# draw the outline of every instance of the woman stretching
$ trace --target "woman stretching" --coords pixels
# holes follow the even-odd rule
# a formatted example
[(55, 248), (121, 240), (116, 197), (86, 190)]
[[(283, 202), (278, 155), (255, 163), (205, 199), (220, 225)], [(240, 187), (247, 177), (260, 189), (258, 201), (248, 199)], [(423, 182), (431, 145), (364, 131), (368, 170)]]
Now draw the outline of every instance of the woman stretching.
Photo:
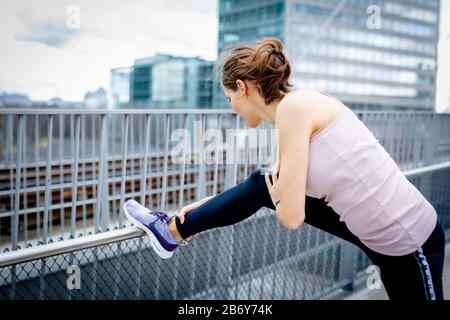
[(255, 128), (263, 121), (274, 124), (278, 132), (278, 159), (270, 175), (259, 170), (255, 171), (241, 183), (219, 194), (184, 207), (178, 215), (170, 218), (164, 212), (152, 211), (133, 200), (126, 201), (124, 211), (129, 219), (148, 234), (154, 251), (162, 258), (170, 258), (176, 248), (197, 233), (210, 229), (235, 224), (247, 218), (263, 207), (275, 210), (278, 221), (289, 230), (295, 230), (304, 222), (350, 242), (362, 249), (380, 270), (380, 275), (390, 299), (422, 299), (426, 300), (443, 299), (442, 275), (445, 247), (445, 235), (434, 208), (404, 175), (390, 156), (368, 129), (351, 110), (334, 97), (315, 90), (293, 90), (289, 81), (291, 66), (283, 51), (283, 44), (276, 38), (266, 38), (254, 43), (236, 47), (224, 56), (220, 66), (222, 88), (234, 111), (244, 118), (250, 127)]

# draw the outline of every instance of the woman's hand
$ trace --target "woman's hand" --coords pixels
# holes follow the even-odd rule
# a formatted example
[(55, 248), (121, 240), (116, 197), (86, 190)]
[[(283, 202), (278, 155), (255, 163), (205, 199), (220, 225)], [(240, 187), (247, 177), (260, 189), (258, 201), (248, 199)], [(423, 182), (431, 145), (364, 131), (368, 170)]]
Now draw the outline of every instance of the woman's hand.
[[(183, 224), (185, 220), (185, 215), (194, 209), (200, 206), (207, 201), (213, 197), (214, 196), (210, 196), (205, 198), (204, 198), (201, 200), (190, 204), (182, 208), (178, 215), (181, 224)], [(192, 239), (192, 237), (198, 235), (196, 234), (185, 239), (188, 241)]]
[(183, 224), (185, 220), (185, 215), (195, 208), (199, 207), (201, 205), (213, 197), (214, 196), (208, 196), (210, 197), (206, 197), (196, 202), (190, 204), (182, 208), (178, 216), (180, 220), (181, 224)]
[(272, 172), (272, 184), (270, 181), (268, 172), (265, 173), (265, 181), (270, 195), (273, 203), (276, 209), (279, 204), (280, 198), (279, 190), (278, 185), (278, 173), (279, 168), (275, 168)]

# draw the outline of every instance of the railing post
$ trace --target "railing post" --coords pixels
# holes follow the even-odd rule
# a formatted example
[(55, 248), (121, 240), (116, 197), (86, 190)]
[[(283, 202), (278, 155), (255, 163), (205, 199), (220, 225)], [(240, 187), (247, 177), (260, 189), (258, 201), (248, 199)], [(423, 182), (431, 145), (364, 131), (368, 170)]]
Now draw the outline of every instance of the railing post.
[[(216, 281), (217, 282), (216, 295), (217, 299), (225, 300), (230, 298), (232, 281), (233, 250), (234, 236), (234, 226), (232, 225), (228, 227), (220, 229), (218, 238), (219, 248), (218, 262), (217, 265), (221, 270), (217, 272)], [(236, 142), (235, 135), (233, 135), (234, 142), (231, 146), (234, 150), (233, 158), (231, 162), (227, 159), (225, 167), (225, 191), (236, 184), (236, 174), (237, 168), (236, 159)], [(237, 118), (234, 130), (238, 128), (238, 124), (239, 118)], [(228, 157), (230, 150), (227, 150), (227, 157)]]
[(140, 200), (142, 205), (146, 206), (146, 195), (147, 187), (146, 183), (147, 179), (148, 161), (149, 153), (149, 148), (150, 128), (151, 116), (147, 115), (145, 117), (144, 146), (144, 158), (142, 163), (141, 174), (141, 180), (140, 184), (141, 192), (141, 198)]
[[(226, 228), (222, 228), (219, 230), (218, 243), (219, 243), (217, 265), (221, 269), (217, 271), (216, 281), (217, 283), (216, 294), (216, 298), (222, 300), (230, 299), (230, 289), (232, 282), (232, 273), (233, 253), (234, 231), (234, 226), (230, 226)], [(234, 169), (232, 165), (226, 165), (225, 182), (225, 189), (230, 188), (233, 184)]]
[[(438, 127), (437, 118), (435, 114), (431, 114), (426, 122), (426, 133), (427, 137), (425, 146), (424, 151), (424, 165), (427, 166), (432, 165), (435, 160), (434, 156), (437, 149), (438, 133)], [(428, 201), (431, 201), (432, 185), (432, 178), (433, 174), (432, 173), (424, 175), (420, 179), (420, 191)]]
[(101, 205), (102, 213), (101, 211), (102, 223), (102, 232), (107, 230), (109, 227), (110, 216), (109, 195), (109, 184), (108, 179), (109, 179), (108, 156), (108, 116), (104, 116), (102, 119), (102, 127), (101, 125), (102, 133), (101, 144), (102, 146), (101, 153), (103, 157), (101, 155), (102, 167), (102, 178), (103, 180), (101, 192), (102, 193), (101, 197), (102, 201), (101, 200)]
[(199, 167), (198, 183), (197, 192), (197, 196), (196, 194), (197, 201), (202, 199), (207, 196), (206, 195), (206, 174), (205, 170), (206, 170), (205, 162), (206, 160), (203, 153), (204, 149), (203, 141), (204, 137), (204, 133), (206, 129), (206, 119), (205, 115), (201, 115), (201, 123), (200, 142), (201, 147), (199, 151), (198, 152), (198, 158), (200, 162)]
[(21, 185), (20, 180), (21, 180), (22, 160), (23, 145), (24, 139), (23, 135), (24, 127), (24, 116), (19, 114), (18, 121), (17, 141), (16, 152), (16, 168), (15, 172), (16, 176), (15, 183), (14, 208), (14, 213), (12, 221), (12, 250), (16, 250), (18, 245), (19, 222), (20, 192)]
[(100, 153), (99, 160), (97, 201), (95, 209), (94, 218), (94, 223), (95, 233), (100, 232), (99, 228), (100, 218), (102, 223), (102, 232), (106, 231), (108, 227), (109, 223), (109, 214), (108, 191), (108, 170), (107, 166), (108, 162), (107, 157), (107, 121), (108, 119), (106, 115), (101, 115), (100, 145), (99, 151)]
[(124, 228), (124, 216), (123, 207), (125, 199), (126, 188), (125, 187), (126, 183), (127, 163), (128, 150), (129, 122), (129, 115), (125, 114), (123, 119), (122, 126), (123, 126), (122, 149), (121, 178), (120, 197), (119, 220), (119, 228)]
[[(170, 133), (170, 127), (171, 119), (169, 114), (168, 114), (166, 115), (165, 116), (165, 135), (164, 152), (163, 175), (162, 187), (161, 200), (161, 207), (162, 211), (166, 211), (166, 204), (168, 197), (167, 198), (168, 176), (169, 147)], [(159, 162), (158, 164), (158, 169), (159, 167)]]
[(74, 152), (73, 157), (74, 155), (72, 170), (72, 200), (71, 217), (71, 221), (70, 234), (72, 238), (75, 238), (76, 228), (76, 217), (77, 213), (76, 208), (77, 208), (78, 184), (78, 174), (80, 141), (81, 123), (81, 115), (76, 115), (75, 124), (75, 138), (74, 136), (75, 143), (74, 148)]
[(53, 135), (52, 137), (53, 131), (53, 115), (49, 115), (48, 118), (47, 143), (46, 167), (45, 172), (45, 176), (44, 213), (43, 238), (43, 244), (47, 244), (49, 235), (49, 229), (48, 231), (49, 221), (49, 214), (50, 208), (49, 210), (51, 200), (52, 200), (50, 187), (52, 182), (51, 179), (51, 165), (52, 153)]

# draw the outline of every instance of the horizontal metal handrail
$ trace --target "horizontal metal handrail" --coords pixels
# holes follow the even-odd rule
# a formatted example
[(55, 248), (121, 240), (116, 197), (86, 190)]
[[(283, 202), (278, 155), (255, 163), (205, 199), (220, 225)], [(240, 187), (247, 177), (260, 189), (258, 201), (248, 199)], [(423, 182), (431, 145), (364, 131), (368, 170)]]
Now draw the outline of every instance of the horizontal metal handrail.
[(126, 228), (106, 232), (58, 242), (24, 249), (1, 254), (0, 255), (0, 267), (4, 267), (44, 258), (91, 248), (112, 243), (136, 238), (145, 235), (144, 231), (136, 227), (128, 227)]
[[(131, 239), (142, 236), (146, 233), (136, 227), (128, 227), (121, 229), (97, 234), (59, 242), (19, 250), (6, 253), (0, 254), (0, 267), (4, 267), (48, 257), (72, 252), (117, 242)], [(404, 174), (408, 177), (440, 170), (450, 168), (450, 161), (439, 164), (437, 164), (414, 169), (405, 170)]]
[[(151, 109), (151, 106), (146, 108), (114, 109), (105, 109), (69, 108), (0, 108), (0, 114), (9, 115), (58, 115), (62, 114), (75, 115), (97, 115), (120, 114), (124, 115), (159, 114), (236, 114), (232, 109), (210, 109), (195, 108), (185, 109)], [(438, 113), (426, 110), (407, 110), (403, 111), (391, 110), (362, 110), (354, 109), (354, 113), (375, 114), (398, 114), (406, 116), (409, 115), (423, 115), (450, 116), (450, 114), (444, 113)]]
[(402, 172), (406, 175), (404, 176), (410, 177), (418, 175), (440, 170), (445, 169), (450, 167), (450, 161), (449, 161), (438, 164), (435, 164), (413, 169), (409, 169)]
[(59, 115), (63, 114), (84, 115), (99, 115), (120, 114), (125, 115), (160, 114), (166, 115), (171, 114), (235, 114), (231, 109), (71, 109), (57, 108), (53, 109), (33, 108), (28, 109), (20, 108), (0, 108), (0, 114), (13, 115)]

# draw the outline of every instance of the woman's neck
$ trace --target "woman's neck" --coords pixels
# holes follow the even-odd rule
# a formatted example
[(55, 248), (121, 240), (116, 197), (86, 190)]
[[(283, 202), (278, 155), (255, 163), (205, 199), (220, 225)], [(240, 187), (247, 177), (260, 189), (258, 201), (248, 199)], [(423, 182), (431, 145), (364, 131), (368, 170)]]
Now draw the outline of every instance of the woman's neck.
[(286, 95), (284, 95), (282, 99), (277, 101), (273, 101), (269, 104), (263, 104), (265, 105), (259, 107), (260, 113), (260, 118), (264, 121), (273, 124), (275, 124), (276, 117), (276, 113), (278, 108), (279, 103), (281, 102)]

